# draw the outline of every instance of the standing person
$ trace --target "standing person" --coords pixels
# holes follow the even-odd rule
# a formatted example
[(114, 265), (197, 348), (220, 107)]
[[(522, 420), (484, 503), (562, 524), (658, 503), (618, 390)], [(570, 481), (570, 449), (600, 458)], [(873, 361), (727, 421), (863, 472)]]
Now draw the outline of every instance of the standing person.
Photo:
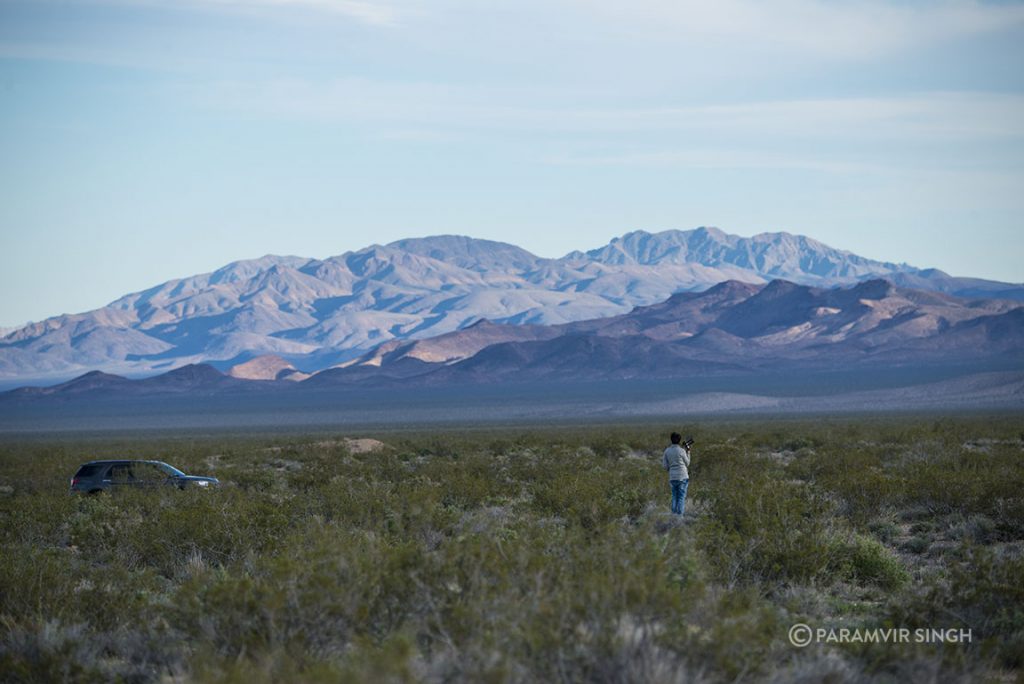
[(684, 445), (680, 434), (674, 431), (670, 436), (671, 444), (663, 453), (663, 466), (668, 472), (671, 491), (671, 512), (678, 515), (682, 515), (685, 507), (685, 499), (689, 480), (688, 467), (690, 463), (689, 446), (691, 439)]

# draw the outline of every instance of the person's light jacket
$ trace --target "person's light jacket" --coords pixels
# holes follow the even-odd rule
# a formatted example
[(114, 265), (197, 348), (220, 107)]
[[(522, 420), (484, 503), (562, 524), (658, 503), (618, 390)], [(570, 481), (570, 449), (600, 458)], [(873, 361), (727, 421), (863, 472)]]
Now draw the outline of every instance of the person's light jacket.
[(690, 461), (690, 456), (688, 451), (678, 444), (673, 444), (665, 450), (663, 457), (663, 467), (669, 472), (669, 480), (689, 480), (688, 468)]

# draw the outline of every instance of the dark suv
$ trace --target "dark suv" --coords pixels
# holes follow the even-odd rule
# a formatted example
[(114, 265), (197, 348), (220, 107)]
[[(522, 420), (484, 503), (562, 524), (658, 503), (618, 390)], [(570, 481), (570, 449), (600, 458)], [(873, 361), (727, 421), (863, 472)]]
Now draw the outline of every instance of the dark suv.
[(126, 487), (138, 488), (162, 486), (174, 486), (182, 489), (190, 487), (201, 487), (205, 488), (220, 485), (219, 480), (212, 477), (190, 476), (163, 462), (144, 460), (104, 460), (85, 463), (79, 469), (71, 481), (71, 492), (95, 493), (113, 491)]

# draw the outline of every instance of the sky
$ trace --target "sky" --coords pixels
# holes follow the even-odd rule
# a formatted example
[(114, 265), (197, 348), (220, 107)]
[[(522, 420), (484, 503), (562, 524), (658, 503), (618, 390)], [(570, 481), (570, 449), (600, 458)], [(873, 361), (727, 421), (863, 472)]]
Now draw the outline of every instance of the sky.
[(546, 257), (599, 246), (628, 231), (715, 226), (740, 236), (780, 230), (805, 235), (867, 257), (1012, 282), (1024, 282), (1024, 2), (871, 0), (227, 0), (0, 0), (0, 327), (97, 308), (129, 292), (269, 253), (322, 258), (406, 237), (453, 233), (511, 242)]

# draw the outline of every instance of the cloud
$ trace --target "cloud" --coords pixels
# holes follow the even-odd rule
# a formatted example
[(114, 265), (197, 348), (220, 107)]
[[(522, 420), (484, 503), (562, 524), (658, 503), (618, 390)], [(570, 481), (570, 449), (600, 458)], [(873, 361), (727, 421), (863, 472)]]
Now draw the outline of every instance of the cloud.
[(603, 107), (545, 104), (558, 101), (549, 91), (459, 86), (430, 83), (384, 82), (350, 78), (325, 81), (292, 80), (223, 82), (192, 91), (190, 97), (200, 99), (205, 106), (262, 114), (388, 128), (401, 127), (419, 130), (512, 131), (561, 134), (678, 132), (702, 135), (781, 137), (809, 140), (830, 138), (914, 141), (1002, 140), (1024, 138), (1024, 95), (978, 92), (937, 92), (885, 97), (811, 98), (678, 106), (638, 107), (611, 104)]
[(828, 0), (778, 0), (771, 2), (760, 0), (650, 0), (568, 0), (605, 23), (613, 30), (676, 40), (685, 37), (697, 40), (733, 42), (738, 49), (745, 48), (748, 41), (771, 46), (778, 50), (840, 58), (872, 58), (951, 40), (1021, 27), (1024, 23), (1024, 5), (1017, 3), (991, 3), (968, 0), (910, 3), (875, 0), (854, 0), (839, 2)]
[(702, 150), (639, 151), (605, 155), (564, 155), (547, 158), (547, 163), (562, 166), (609, 166), (664, 167), (714, 170), (733, 169), (764, 170), (792, 170), (828, 173), (875, 173), (889, 169), (881, 165), (842, 161), (824, 155), (820, 158), (801, 156), (792, 154), (730, 149), (700, 149)]
[[(802, 138), (829, 137), (833, 136), (914, 139), (1024, 138), (1024, 96), (997, 93), (939, 92), (901, 96), (825, 98), (762, 101), (734, 104), (678, 107), (626, 111), (615, 115), (638, 126), (655, 126), (665, 128), (686, 128), (766, 135), (789, 135)], [(608, 119), (609, 112), (594, 114), (598, 119)]]
[(553, 166), (718, 169), (805, 171), (825, 174), (888, 177), (898, 173), (922, 173), (939, 166), (954, 174), (976, 174), (986, 168), (1000, 178), (1008, 172), (1019, 181), (1019, 164), (1005, 165), (1006, 154), (995, 151), (1018, 149), (1024, 144), (1024, 95), (965, 92), (941, 92), (885, 97), (849, 97), (755, 101), (740, 103), (652, 107), (609, 106), (601, 108), (543, 105), (553, 99), (542, 90), (532, 94), (427, 83), (384, 83), (355, 79), (343, 79), (324, 83), (286, 81), (257, 85), (242, 82), (219, 85), (205, 105), (227, 109), (248, 117), (254, 112), (285, 119), (310, 120), (400, 144), (468, 145), (521, 143), (518, 149), (540, 163)]
[[(194, 50), (165, 51), (158, 47), (183, 37), (205, 49), (210, 61), (231, 62), (232, 53), (193, 31), (185, 37), (186, 22), (163, 22), (164, 17), (129, 11), (121, 21), (110, 21), (105, 12), (95, 12), (91, 31), (66, 31), (77, 22), (58, 22), (36, 7), (55, 4), (88, 9), (104, 5), (195, 14), (201, 22), (205, 13), (257, 15), (262, 31), (275, 31), (281, 18), (302, 17), (279, 30), (281, 40), (261, 40), (261, 34), (222, 35), (229, 48), (239, 46), (285, 68), (296, 65), (296, 54), (323, 55), (319, 69), (348, 69), (356, 63), (361, 74), (370, 77), (383, 72), (423, 73), (430, 68), (452, 81), (517, 79), (597, 89), (645, 95), (672, 87), (698, 91), (753, 88), (768, 82), (821, 81), (823, 69), (884, 65), (886, 59), (944, 45), (969, 57), (993, 49), (977, 39), (1009, 32), (1024, 40), (1024, 3), (951, 0), (486, 0), (263, 0), (25, 0), (0, 0), (0, 9), (23, 7), (11, 16), (41, 14), (31, 21), (0, 23), (0, 48), (7, 54), (101, 61), (156, 65), (189, 62)], [(335, 41), (333, 17), (366, 30), (366, 41)], [(949, 60), (938, 57), (934, 72), (948, 70)], [(144, 43), (135, 37), (144, 31), (158, 38)], [(1007, 61), (1021, 61), (1021, 50), (1006, 54)], [(956, 44), (956, 40), (976, 38), (973, 45)], [(844, 74), (835, 74), (835, 85), (841, 88)], [(223, 21), (208, 32), (231, 24)], [(307, 32), (299, 37), (296, 25)]]
[(192, 0), (194, 4), (224, 7), (247, 8), (277, 7), (285, 9), (306, 9), (342, 15), (370, 25), (379, 26), (391, 26), (397, 24), (401, 14), (396, 5), (364, 0)]
[[(395, 26), (408, 11), (398, 4), (403, 0), (204, 0), (178, 0), (172, 4), (177, 9), (214, 9), (243, 11), (276, 8), (284, 10), (303, 10), (336, 15), (352, 19), (371, 26)], [(154, 7), (165, 8), (169, 5), (161, 0), (76, 0), (81, 5), (107, 5), (127, 7)]]
[[(725, 44), (741, 50), (753, 43), (761, 47), (800, 54), (860, 59), (875, 57), (955, 39), (1024, 27), (1024, 3), (971, 0), (902, 1), (892, 0), (640, 0), (488, 0), (485, 4), (475, 0), (178, 0), (176, 7), (214, 7), (244, 10), (270, 8), (305, 10), (345, 16), (371, 26), (396, 26), (409, 18), (428, 19), (423, 26), (470, 43), (482, 38), (504, 45), (521, 40), (530, 29), (557, 28), (551, 35), (579, 35), (631, 41), (678, 43), (681, 39), (700, 44)], [(167, 6), (160, 0), (76, 0), (84, 4)]]

